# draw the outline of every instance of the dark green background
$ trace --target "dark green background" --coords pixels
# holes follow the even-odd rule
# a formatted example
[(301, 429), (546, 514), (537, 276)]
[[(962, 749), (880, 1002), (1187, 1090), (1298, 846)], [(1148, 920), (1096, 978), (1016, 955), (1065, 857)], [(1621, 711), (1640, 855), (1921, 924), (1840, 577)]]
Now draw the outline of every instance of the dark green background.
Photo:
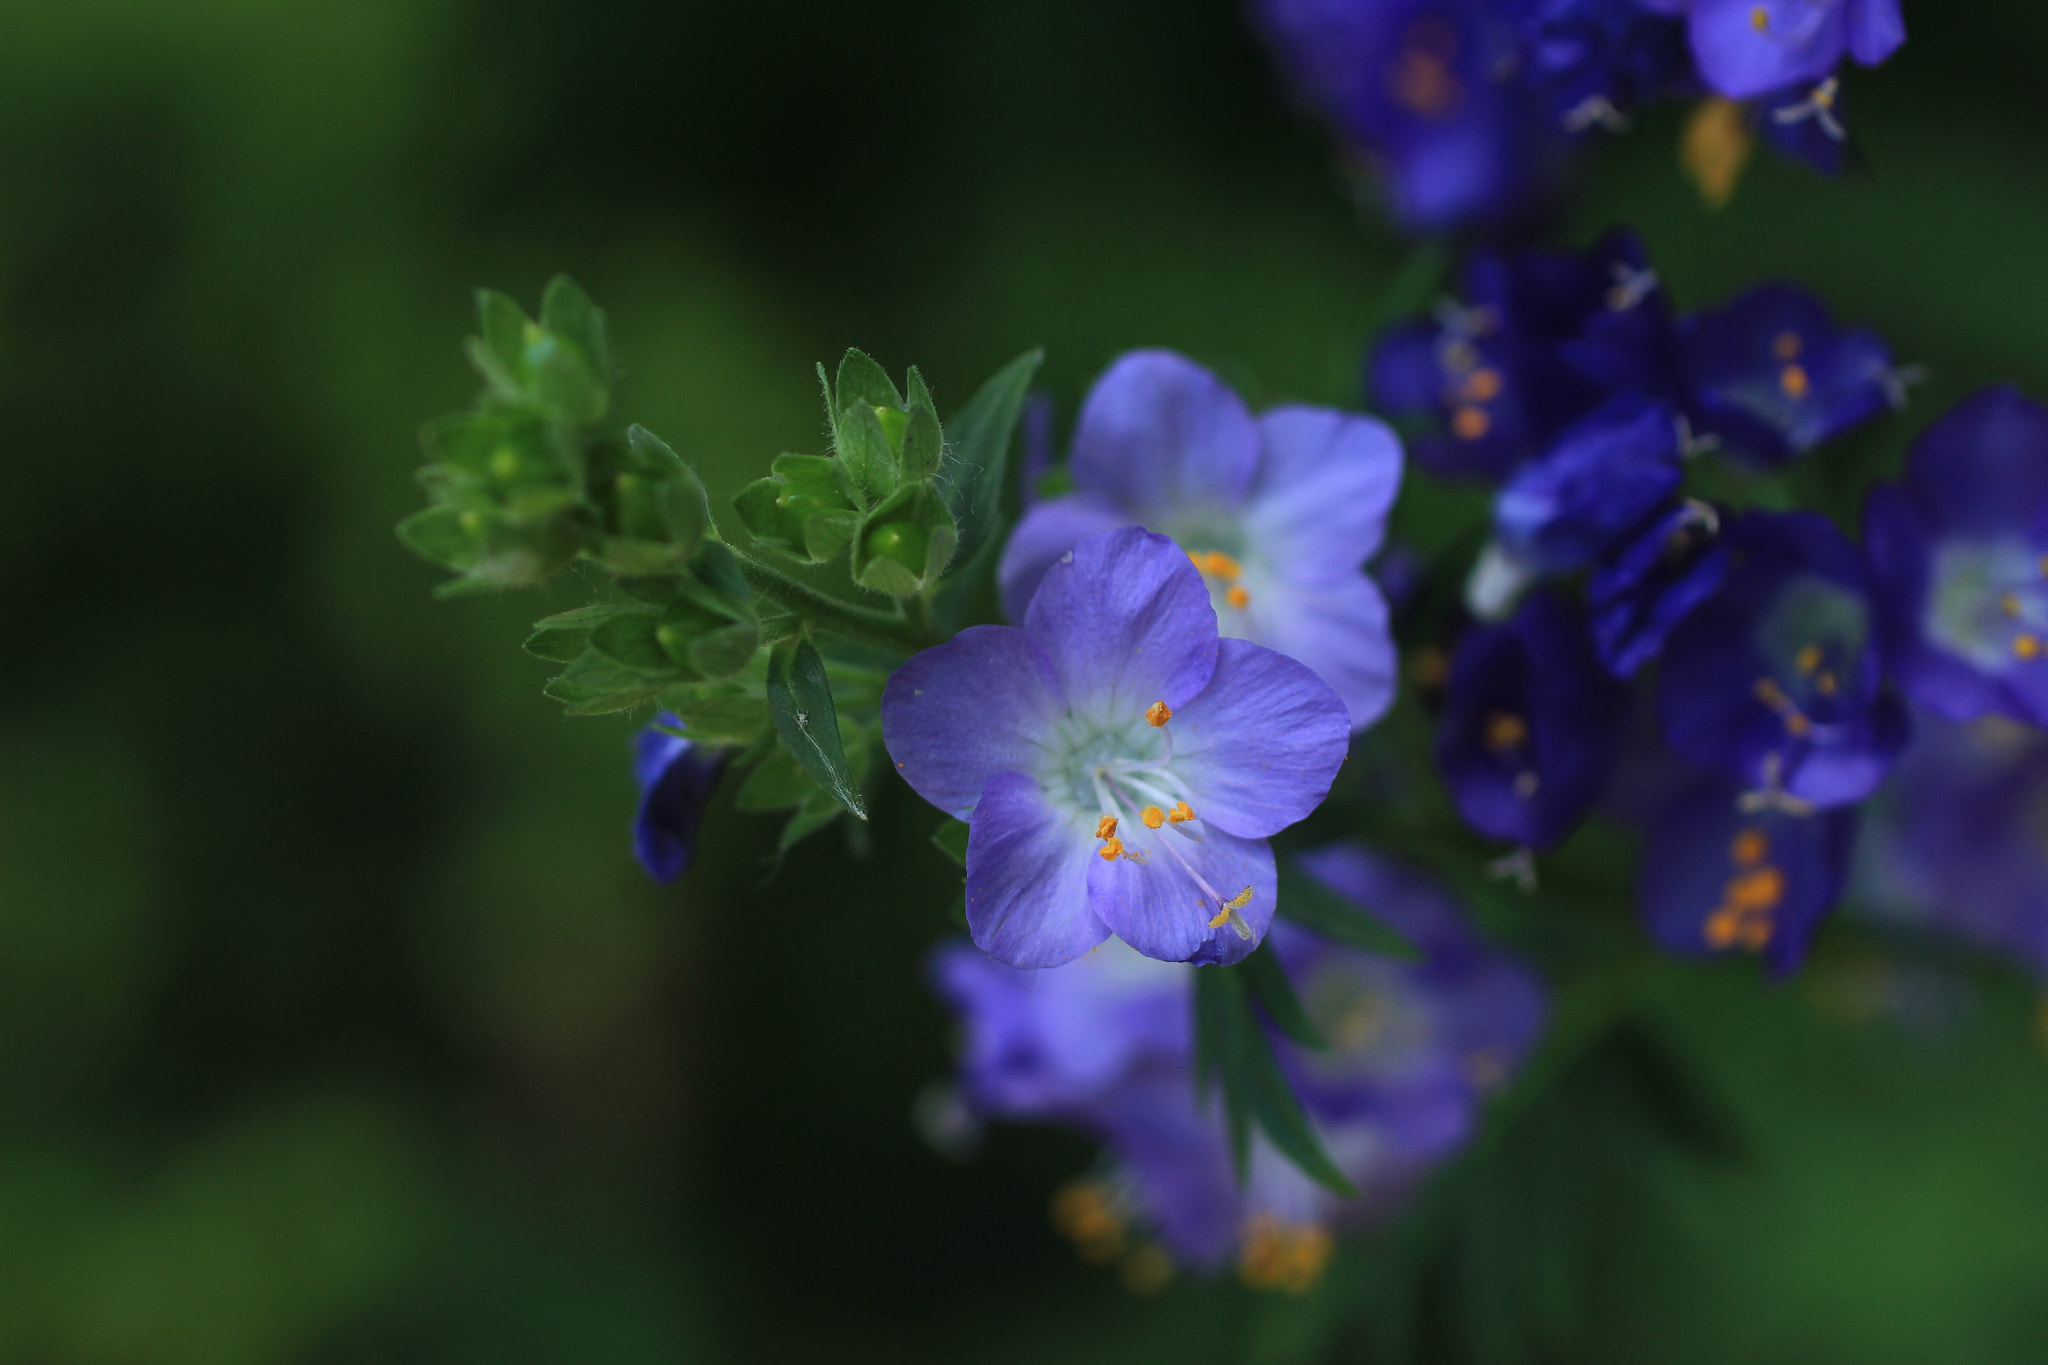
[[(1305, 1305), (1187, 1288), (1144, 1301), (1074, 1261), (1045, 1224), (1046, 1198), (1088, 1153), (1056, 1134), (1000, 1131), (965, 1165), (930, 1154), (910, 1128), (912, 1096), (947, 1067), (944, 1024), (920, 983), (920, 950), (943, 927), (947, 872), (920, 844), (932, 814), (898, 788), (881, 800), (875, 856), (851, 867), (836, 833), (814, 840), (765, 885), (773, 823), (714, 809), (703, 867), (675, 888), (647, 886), (627, 854), (626, 725), (562, 719), (516, 644), (526, 621), (580, 600), (573, 579), (541, 595), (441, 604), (389, 528), (415, 504), (416, 426), (472, 394), (458, 346), (480, 283), (533, 300), (550, 272), (572, 271), (612, 313), (626, 412), (663, 433), (727, 495), (777, 452), (821, 443), (812, 363), (858, 343), (895, 369), (916, 360), (949, 409), (1002, 360), (1037, 342), (1064, 408), (1120, 348), (1165, 343), (1220, 365), (1255, 397), (1352, 401), (1356, 353), (1401, 250), (1345, 201), (1321, 136), (1296, 121), (1228, 3), (542, 4), (535, 0), (11, 0), (0, 7), (0, 1098), (0, 1362), (1295, 1360), (1368, 1353), (1339, 1323), (1376, 1272), (1367, 1244)], [(1841, 936), (1810, 982), (1770, 991), (1741, 970), (1680, 972), (1669, 1025), (1727, 1094), (1753, 1149), (1734, 1166), (1656, 1163), (1658, 1195), (1582, 1181), (1566, 1214), (1600, 1230), (1568, 1306), (1535, 1326), (1492, 1304), (1479, 1273), (1433, 1285), (1472, 1332), (1424, 1338), (1417, 1355), (1673, 1361), (2038, 1361), (2048, 1340), (2048, 1076), (2020, 982), (1900, 974)], [(1910, 413), (1824, 456), (1823, 481), (1892, 459), (1937, 406), (1992, 378), (2048, 392), (2048, 105), (2040, 91), (2048, 12), (2030, 0), (1908, 8), (1908, 48), (1850, 88), (1874, 173), (1834, 186), (1761, 158), (1730, 210), (1706, 213), (1674, 170), (1677, 114), (1654, 117), (1601, 158), (1567, 236), (1631, 220), (1682, 302), (1707, 303), (1766, 273), (1796, 276), (1933, 370)], [(1934, 999), (1946, 1029), (1901, 1028), (1889, 1003)]]

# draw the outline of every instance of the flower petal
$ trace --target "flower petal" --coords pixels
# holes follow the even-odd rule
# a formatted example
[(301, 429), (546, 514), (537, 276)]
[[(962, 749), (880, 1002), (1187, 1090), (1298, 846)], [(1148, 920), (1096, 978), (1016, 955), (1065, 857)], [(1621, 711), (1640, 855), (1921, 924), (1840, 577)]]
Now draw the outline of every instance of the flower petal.
[(1223, 640), (1210, 686), (1180, 710), (1172, 723), (1176, 750), (1170, 771), (1188, 786), (1190, 799), (1206, 833), (1224, 829), (1239, 837), (1261, 838), (1305, 818), (1324, 799), (1347, 752), (1350, 723), (1344, 704), (1333, 690), (1303, 663), (1247, 640)]
[[(1125, 856), (1110, 861), (1091, 856), (1087, 873), (1088, 898), (1096, 919), (1144, 955), (1164, 960), (1230, 964), (1240, 960), (1256, 948), (1272, 919), (1276, 903), (1276, 873), (1271, 847), (1265, 840), (1237, 837), (1204, 821), (1200, 843), (1169, 826), (1150, 832), (1135, 820), (1124, 824)], [(1249, 940), (1241, 938), (1231, 924), (1209, 925), (1223, 910), (1219, 901), (1238, 897), (1248, 889), (1252, 897), (1236, 910), (1253, 932)]]
[(1123, 355), (1096, 383), (1079, 415), (1072, 448), (1072, 470), (1079, 488), (1104, 495), (1134, 514), (1144, 509), (1207, 503), (1229, 506), (1242, 500), (1251, 485), (1259, 458), (1259, 437), (1252, 416), (1240, 398), (1214, 374), (1182, 356), (1165, 350), (1140, 350)]
[(1157, 700), (1177, 709), (1207, 685), (1216, 663), (1217, 620), (1206, 588), (1187, 555), (1169, 539), (1134, 527), (1090, 536), (1048, 570), (1027, 611), (1026, 626), (1050, 656), (1069, 705), (1102, 716), (1135, 719)]
[(1101, 498), (1089, 493), (1046, 500), (1027, 510), (1005, 545), (997, 572), (1004, 614), (1012, 621), (1024, 621), (1031, 599), (1048, 570), (1085, 537), (1131, 524), (1130, 518)]
[(1325, 408), (1291, 406), (1270, 410), (1257, 419), (1264, 450), (1258, 481), (1245, 515), (1248, 538), (1275, 572), (1297, 582), (1333, 582), (1349, 577), (1380, 548), (1387, 513), (1399, 488), (1403, 463), (1402, 444), (1391, 429), (1376, 419)]
[(917, 654), (890, 677), (880, 706), (884, 740), (898, 771), (919, 795), (941, 809), (964, 818), (996, 773), (1036, 769), (1043, 755), (1042, 742), (1066, 707), (1059, 681), (1045, 650), (1026, 630), (1002, 626), (976, 626), (962, 631), (950, 641)]
[(1378, 719), (1392, 702), (1396, 683), (1396, 652), (1389, 628), (1387, 604), (1377, 584), (1363, 573), (1353, 572), (1347, 579), (1314, 586), (1279, 583), (1256, 592), (1246, 614), (1249, 628), (1242, 633), (1305, 665), (1334, 690), (1348, 712), (1352, 731), (1362, 730)]
[(987, 783), (971, 814), (967, 862), (966, 914), (974, 943), (998, 960), (1017, 967), (1052, 967), (1075, 959), (1106, 938), (1109, 931), (1091, 909), (1090, 864), (1102, 861), (1093, 855), (1087, 831), (1076, 829), (1044, 803), (1037, 781), (1017, 772), (999, 773)]

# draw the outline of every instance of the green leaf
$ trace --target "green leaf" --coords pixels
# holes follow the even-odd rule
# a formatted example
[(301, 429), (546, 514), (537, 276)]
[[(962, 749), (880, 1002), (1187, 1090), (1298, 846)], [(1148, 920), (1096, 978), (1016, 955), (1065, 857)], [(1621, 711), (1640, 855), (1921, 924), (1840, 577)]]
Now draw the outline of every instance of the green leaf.
[(597, 715), (632, 709), (653, 700), (661, 685), (660, 680), (622, 667), (591, 648), (572, 661), (564, 671), (543, 688), (544, 695), (563, 703), (569, 715)]
[(542, 298), (540, 323), (543, 328), (577, 347), (593, 375), (602, 383), (610, 378), (610, 366), (604, 314), (569, 276), (559, 273), (548, 283)]
[(766, 757), (751, 770), (733, 798), (736, 809), (755, 812), (784, 809), (800, 805), (813, 795), (830, 799), (787, 751), (778, 747), (769, 751)]
[(1010, 446), (1029, 385), (1043, 359), (1043, 349), (1035, 349), (1017, 357), (987, 381), (945, 427), (953, 445), (947, 501), (958, 525), (960, 563), (968, 565), (1000, 528)]
[(910, 408), (903, 449), (903, 468), (907, 478), (923, 480), (931, 478), (939, 472), (943, 451), (943, 435), (941, 426), (933, 409), (921, 403)]
[(455, 507), (437, 506), (424, 509), (409, 516), (396, 527), (399, 538), (412, 551), (431, 562), (456, 570), (467, 569), (474, 561), (478, 552), (475, 540), (464, 524), (464, 513)]
[(657, 630), (661, 617), (652, 611), (635, 610), (619, 613), (592, 630), (589, 642), (590, 648), (614, 663), (636, 673), (655, 675), (671, 681), (679, 674), (676, 665), (657, 637)]
[(751, 616), (695, 638), (687, 648), (690, 665), (704, 678), (714, 680), (727, 678), (741, 671), (751, 661), (761, 644), (761, 629), (758, 621)]
[(966, 863), (966, 856), (970, 826), (967, 822), (956, 819), (948, 819), (932, 834), (932, 843), (945, 855), (964, 870)]
[(768, 702), (778, 738), (815, 781), (861, 820), (867, 818), (853, 771), (844, 752), (836, 712), (823, 660), (807, 639), (777, 645), (770, 657), (767, 679)]
[(839, 456), (846, 470), (869, 504), (884, 499), (897, 487), (898, 472), (895, 452), (873, 407), (862, 403), (843, 408), (837, 426)]
[(679, 549), (682, 558), (696, 555), (710, 526), (711, 518), (708, 494), (697, 473), (664, 442), (645, 428), (636, 424), (628, 427), (627, 440), (632, 451), (652, 467), (661, 470), (663, 487), (662, 506), (666, 515), (669, 537)]
[(849, 348), (839, 365), (835, 390), (832, 399), (836, 411), (842, 413), (851, 406), (905, 408), (904, 400), (885, 370), (874, 360), (859, 350)]
[(532, 324), (520, 306), (508, 296), (498, 291), (485, 289), (477, 292), (480, 333), (470, 348), (471, 358), (492, 388), (507, 396), (516, 396), (521, 388), (519, 378), (528, 332)]
[(1330, 889), (1291, 861), (1282, 859), (1278, 868), (1277, 914), (1342, 945), (1402, 961), (1420, 961), (1425, 955), (1412, 941), (1356, 903)]
[(596, 604), (546, 617), (534, 624), (533, 633), (524, 643), (523, 648), (529, 653), (552, 662), (569, 663), (587, 649), (592, 631), (618, 616), (641, 610), (630, 605)]
[(744, 603), (751, 599), (752, 591), (737, 557), (729, 547), (718, 541), (707, 541), (691, 564), (692, 572), (704, 587), (733, 603)]
[(713, 744), (744, 744), (753, 742), (767, 732), (771, 723), (767, 705), (764, 699), (743, 692), (684, 700), (672, 700), (670, 692), (664, 692), (660, 699), (665, 708), (675, 715), (691, 738)]
[(1203, 967), (1196, 972), (1196, 1019), (1198, 1076), (1205, 1076), (1212, 1067), (1220, 1078), (1240, 1182), (1249, 1174), (1250, 1128), (1255, 1123), (1277, 1150), (1311, 1178), (1343, 1197), (1355, 1197), (1356, 1190), (1328, 1155), (1272, 1051), (1270, 1040), (1252, 1009), (1250, 991), (1237, 968)]
[(1315, 1050), (1326, 1050), (1328, 1045), (1308, 1014), (1270, 941), (1263, 943), (1239, 964), (1245, 986), (1277, 1028), (1300, 1045)]

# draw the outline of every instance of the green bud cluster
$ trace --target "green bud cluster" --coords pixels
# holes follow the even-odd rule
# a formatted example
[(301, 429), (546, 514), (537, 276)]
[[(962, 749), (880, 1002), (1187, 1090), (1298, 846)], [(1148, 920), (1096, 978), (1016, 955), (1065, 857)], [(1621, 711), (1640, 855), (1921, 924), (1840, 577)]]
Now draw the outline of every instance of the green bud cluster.
[[(501, 293), (479, 294), (481, 326), (468, 351), (486, 386), (473, 410), (430, 424), (422, 435), (430, 462), (420, 473), (430, 505), (397, 528), (407, 546), (457, 575), (437, 590), (442, 596), (534, 584), (579, 558), (611, 580), (605, 600), (538, 621), (525, 650), (562, 668), (543, 690), (577, 716), (657, 708), (672, 714), (695, 743), (740, 749), (735, 766), (749, 770), (735, 798), (741, 809), (795, 809), (784, 831), (784, 847), (847, 811), (866, 817), (862, 786), (873, 766), (881, 686), (894, 662), (938, 640), (933, 620), (957, 615), (963, 584), (989, 572), (1008, 445), (1038, 353), (1018, 358), (955, 415), (957, 443), (949, 445), (928, 386), (914, 367), (900, 393), (879, 364), (849, 350), (832, 382), (820, 366), (834, 448), (826, 455), (782, 454), (733, 504), (754, 544), (741, 550), (720, 537), (703, 484), (687, 463), (651, 431), (613, 419), (604, 316), (572, 281), (560, 276), (547, 287), (537, 322)], [(800, 577), (771, 561), (785, 556), (805, 571)]]

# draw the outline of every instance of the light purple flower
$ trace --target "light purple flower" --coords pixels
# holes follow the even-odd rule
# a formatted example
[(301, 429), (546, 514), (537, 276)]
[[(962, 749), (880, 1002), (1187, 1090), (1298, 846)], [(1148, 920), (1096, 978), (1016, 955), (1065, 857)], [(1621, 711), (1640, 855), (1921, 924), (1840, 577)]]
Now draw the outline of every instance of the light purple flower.
[(1011, 536), (998, 572), (1010, 618), (1019, 620), (1048, 569), (1086, 535), (1135, 524), (1174, 538), (1202, 571), (1224, 635), (1254, 641), (1304, 662), (1337, 692), (1357, 730), (1381, 716), (1394, 695), (1395, 659), (1384, 598), (1361, 566), (1381, 545), (1387, 512), (1399, 488), (1403, 451), (1392, 430), (1374, 419), (1325, 408), (1286, 405), (1257, 416), (1215, 375), (1175, 353), (1151, 349), (1125, 354), (1098, 380), (1079, 416), (1070, 461), (1077, 492), (1032, 506)]
[(967, 916), (975, 942), (995, 958), (1019, 967), (1054, 966), (1079, 956), (1113, 933), (1147, 956), (1169, 961), (1235, 962), (1255, 948), (1274, 912), (1275, 870), (1267, 837), (1307, 816), (1324, 798), (1346, 753), (1348, 726), (1343, 703), (1307, 666), (1243, 640), (1220, 640), (1208, 592), (1186, 554), (1165, 537), (1126, 527), (1086, 538), (1051, 565), (1025, 613), (1025, 627), (978, 626), (914, 657), (891, 677), (881, 704), (884, 739), (899, 772), (928, 802), (968, 821)]
[(1846, 53), (1863, 65), (1877, 65), (1885, 60), (1906, 40), (1899, 0), (1689, 0), (1637, 0), (1644, 8), (1666, 13), (1686, 12), (1695, 62), (1706, 83), (1719, 94), (1735, 99), (1753, 98), (1787, 86), (1820, 82), (1833, 72)]

